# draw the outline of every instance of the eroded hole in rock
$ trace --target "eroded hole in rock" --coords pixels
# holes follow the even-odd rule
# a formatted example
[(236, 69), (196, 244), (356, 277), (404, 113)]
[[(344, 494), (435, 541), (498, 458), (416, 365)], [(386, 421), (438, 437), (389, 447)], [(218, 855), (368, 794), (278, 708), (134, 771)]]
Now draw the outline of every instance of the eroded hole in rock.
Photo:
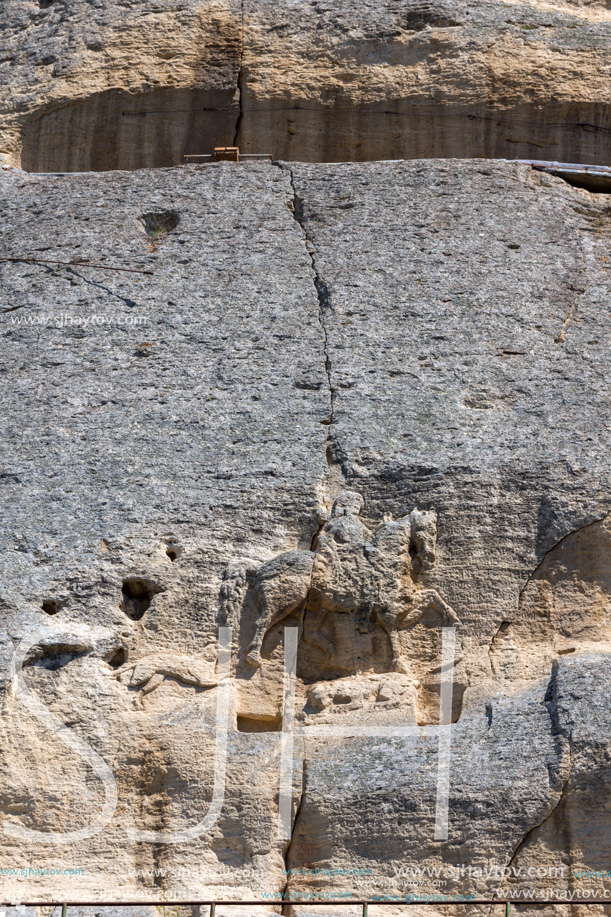
[(128, 658), (128, 653), (127, 649), (123, 647), (120, 647), (105, 656), (105, 661), (113, 668), (119, 668), (127, 662)]
[(41, 605), (42, 610), (49, 615), (53, 615), (57, 614), (60, 609), (60, 603), (56, 600), (44, 600)]
[(129, 618), (136, 621), (141, 619), (150, 606), (154, 596), (164, 590), (161, 586), (143, 578), (132, 577), (127, 579), (123, 582), (122, 591), (122, 599), (120, 607)]
[(153, 241), (160, 241), (170, 232), (175, 229), (179, 222), (179, 215), (173, 211), (161, 211), (142, 214), (141, 219), (146, 233)]
[(182, 553), (182, 549), (173, 538), (169, 538), (165, 543), (164, 548), (166, 555), (173, 564), (178, 560)]
[(237, 728), (239, 732), (252, 733), (275, 732), (280, 732), (282, 728), (282, 717), (280, 716), (245, 714), (242, 715), (238, 714), (237, 719)]
[(417, 576), (421, 571), (422, 564), (419, 556), (418, 555), (418, 551), (415, 545), (411, 544), (408, 550), (409, 554), (412, 559), (412, 571), (414, 576)]
[(48, 9), (54, 4), (55, 0), (39, 0), (39, 7), (42, 9)]

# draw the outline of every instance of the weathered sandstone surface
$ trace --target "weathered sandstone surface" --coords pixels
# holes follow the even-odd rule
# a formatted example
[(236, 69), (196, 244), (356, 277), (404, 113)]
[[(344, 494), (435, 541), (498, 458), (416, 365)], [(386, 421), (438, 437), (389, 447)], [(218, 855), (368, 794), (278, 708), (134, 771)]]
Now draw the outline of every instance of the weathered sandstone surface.
[(109, 170), (181, 164), (184, 154), (211, 152), (213, 147), (238, 143), (242, 150), (297, 161), (338, 161), (430, 157), (490, 157), (544, 159), (607, 164), (610, 130), (611, 14), (606, 1), (554, 3), (541, 0), (359, 0), (146, 0), (3, 0), (0, 55), (0, 154), (28, 171)]
[[(324, 890), (358, 896), (435, 890), (430, 876), (413, 886), (400, 869), (411, 866), (442, 869), (444, 893), (503, 894), (509, 889), (606, 889), (605, 877), (580, 878), (575, 871), (609, 868), (611, 715), (609, 708), (611, 511), (608, 365), (611, 355), (608, 200), (515, 163), (421, 161), (373, 164), (227, 164), (82, 176), (0, 175), (2, 257), (42, 259), (1, 263), (1, 402), (2, 807), (1, 866), (82, 869), (83, 875), (2, 876), (3, 898), (125, 898), (166, 889), (200, 897)], [(435, 839), (435, 815), (442, 633), (453, 625), (456, 633), (447, 839)], [(284, 626), (298, 627), (295, 721), (290, 838), (278, 837)], [(223, 804), (214, 824), (182, 843), (162, 836), (199, 825), (214, 804), (218, 698), (228, 703), (227, 779)], [(422, 727), (420, 735), (316, 735), (307, 728)], [(231, 678), (219, 684), (218, 625), (233, 628)], [(44, 720), (46, 709), (100, 757), (86, 759)], [(106, 826), (93, 836), (71, 835), (55, 844), (22, 832), (84, 832), (111, 807)], [(110, 797), (101, 760), (117, 779), (116, 811)], [(25, 656), (22, 678), (10, 671), (15, 647)], [(601, 9), (589, 6), (572, 11), (596, 22)], [(137, 839), (130, 831), (155, 832), (161, 840)]]

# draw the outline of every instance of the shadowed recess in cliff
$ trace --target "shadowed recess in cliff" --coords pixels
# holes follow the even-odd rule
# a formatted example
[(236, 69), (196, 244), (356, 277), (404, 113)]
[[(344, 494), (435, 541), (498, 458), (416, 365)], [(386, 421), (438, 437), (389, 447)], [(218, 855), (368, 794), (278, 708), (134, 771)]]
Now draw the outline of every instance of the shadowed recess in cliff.
[(61, 108), (38, 112), (23, 122), (21, 167), (30, 172), (101, 171), (182, 165), (185, 154), (210, 154), (215, 146), (238, 145), (243, 153), (270, 153), (274, 159), (309, 162), (371, 161), (387, 159), (444, 158), (479, 158), (536, 159), (577, 163), (607, 164), (611, 123), (608, 108), (601, 104), (558, 104), (544, 108), (526, 104), (507, 110), (455, 105), (415, 104), (409, 99), (388, 99), (376, 107), (359, 105), (339, 96), (323, 103), (291, 98), (249, 99), (246, 92), (240, 106), (230, 91), (169, 89), (135, 95), (115, 90), (96, 94)]
[(239, 110), (233, 101), (233, 91), (216, 90), (165, 89), (136, 96), (116, 90), (94, 94), (71, 105), (37, 112), (24, 123), (21, 168), (33, 172), (110, 171), (173, 166), (183, 162), (183, 156), (219, 145), (231, 145)]

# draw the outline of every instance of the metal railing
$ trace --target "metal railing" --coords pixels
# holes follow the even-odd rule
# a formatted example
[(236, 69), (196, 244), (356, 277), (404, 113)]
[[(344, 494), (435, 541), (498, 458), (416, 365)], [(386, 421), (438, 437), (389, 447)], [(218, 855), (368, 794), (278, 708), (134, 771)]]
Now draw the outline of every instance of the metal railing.
[(392, 896), (394, 900), (359, 899), (302, 901), (290, 898), (229, 900), (217, 899), (167, 899), (159, 901), (142, 900), (112, 901), (56, 901), (14, 902), (0, 903), (0, 908), (13, 907), (27, 908), (34, 907), (61, 907), (61, 917), (67, 917), (68, 907), (150, 907), (161, 908), (173, 906), (202, 906), (210, 908), (209, 917), (216, 917), (217, 906), (327, 906), (358, 906), (362, 908), (362, 917), (369, 917), (368, 912), (369, 906), (436, 906), (503, 905), (505, 910), (505, 917), (511, 917), (511, 904), (527, 906), (563, 903), (585, 905), (601, 904), (596, 899), (565, 899), (559, 898), (553, 900), (530, 898), (523, 901), (495, 898), (471, 898), (467, 896), (464, 900), (412, 900), (407, 895), (403, 901), (397, 896)]

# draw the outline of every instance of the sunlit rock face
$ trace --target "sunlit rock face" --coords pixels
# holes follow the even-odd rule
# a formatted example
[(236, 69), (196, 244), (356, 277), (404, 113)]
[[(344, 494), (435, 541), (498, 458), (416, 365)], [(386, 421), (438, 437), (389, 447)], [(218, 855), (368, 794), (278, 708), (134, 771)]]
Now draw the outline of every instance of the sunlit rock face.
[[(606, 3), (249, 0), (4, 0), (0, 28), (0, 455), (0, 694), (1, 768), (0, 901), (251, 898), (336, 894), (341, 899), (438, 893), (492, 897), (528, 891), (564, 915), (569, 907), (549, 900), (609, 893), (611, 733), (608, 693), (611, 638), (611, 500), (608, 371), (611, 355), (608, 195), (576, 186), (510, 159), (610, 164), (611, 11)], [(221, 146), (269, 156), (270, 161), (184, 165), (185, 158)], [(209, 917), (196, 907), (160, 917)], [(252, 917), (251, 911), (217, 909), (218, 917)]]
[[(39, 867), (40, 873), (3, 877), (3, 890), (24, 900), (158, 897), (163, 889), (195, 898), (325, 891), (361, 896), (440, 889), (485, 897), (514, 890), (605, 888), (604, 878), (576, 876), (578, 870), (605, 870), (609, 854), (609, 482), (608, 371), (610, 349), (607, 199), (517, 163), (419, 161), (368, 164), (226, 163), (163, 170), (60, 176), (1, 173), (1, 276), (2, 390), (1, 543), (3, 868)], [(438, 836), (443, 643), (454, 634), (448, 779), (447, 836)], [(298, 631), (293, 681), (284, 648)], [(407, 866), (434, 870), (414, 882)]]
[(384, 0), (380, 2), (265, 0), (152, 0), (144, 6), (135, 0), (77, 0), (6, 0), (3, 6), (0, 106), (0, 153), (27, 171), (78, 171), (177, 166), (186, 154), (210, 153), (215, 146), (239, 145), (243, 152), (272, 154), (273, 158), (309, 162), (359, 161), (406, 158), (497, 157), (607, 164), (611, 70), (611, 23), (607, 3), (508, 3), (497, 0), (446, 2)]

